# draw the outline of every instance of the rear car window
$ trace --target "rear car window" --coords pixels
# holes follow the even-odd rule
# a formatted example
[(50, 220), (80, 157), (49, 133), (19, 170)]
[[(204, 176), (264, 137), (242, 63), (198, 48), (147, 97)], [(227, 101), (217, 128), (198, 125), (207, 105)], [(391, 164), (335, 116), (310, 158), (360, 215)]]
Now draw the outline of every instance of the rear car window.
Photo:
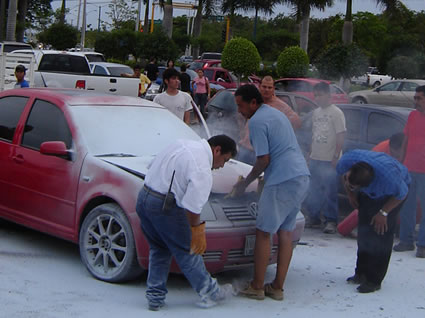
[(8, 96), (0, 99), (0, 139), (7, 141), (12, 142), (16, 127), (22, 113), (28, 100), (28, 97)]
[(347, 130), (345, 138), (356, 141), (360, 140), (361, 120), (362, 115), (360, 110), (344, 109), (342, 109), (343, 112), (345, 117), (346, 127)]
[(367, 142), (371, 144), (377, 144), (391, 137), (394, 133), (402, 132), (404, 128), (404, 124), (398, 119), (386, 114), (373, 112), (369, 116), (368, 121)]
[(82, 56), (78, 56), (67, 54), (45, 54), (42, 58), (38, 69), (41, 71), (47, 71), (62, 72), (71, 73), (86, 74), (90, 74), (90, 69), (88, 64), (86, 58)]

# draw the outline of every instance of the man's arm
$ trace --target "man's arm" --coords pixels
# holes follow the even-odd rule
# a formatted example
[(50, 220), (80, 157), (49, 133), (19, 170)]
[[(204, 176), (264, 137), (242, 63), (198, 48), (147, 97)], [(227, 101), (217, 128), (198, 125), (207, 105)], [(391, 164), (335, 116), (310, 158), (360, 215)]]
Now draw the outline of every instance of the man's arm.
[(334, 155), (332, 161), (332, 166), (335, 167), (339, 159), (340, 153), (341, 153), (345, 137), (345, 133), (347, 132), (343, 131), (345, 132), (341, 132), (336, 135), (336, 147)]
[(188, 125), (190, 125), (190, 111), (185, 111), (184, 116), (184, 122)]
[(403, 140), (402, 147), (401, 161), (399, 162), (403, 163), (405, 158), (407, 147), (408, 141), (408, 137), (409, 136), (405, 135)]
[(388, 214), (400, 204), (402, 203), (405, 198), (401, 199), (402, 200), (395, 198), (397, 197), (392, 196), (384, 205), (381, 210), (377, 212), (377, 213), (372, 219), (370, 224), (373, 225), (376, 232), (381, 235), (388, 231), (387, 216), (385, 216), (380, 212), (382, 211), (388, 213)]
[(242, 195), (245, 191), (245, 190), (249, 185), (251, 183), (261, 175), (265, 170), (268, 166), (270, 162), (270, 156), (268, 153), (267, 155), (259, 156), (256, 161), (251, 171), (246, 178), (240, 181), (234, 186), (235, 190), (235, 195), (237, 196)]
[(200, 220), (200, 214), (194, 213), (186, 209), (186, 213), (189, 223), (190, 226), (196, 226), (200, 225), (201, 221)]

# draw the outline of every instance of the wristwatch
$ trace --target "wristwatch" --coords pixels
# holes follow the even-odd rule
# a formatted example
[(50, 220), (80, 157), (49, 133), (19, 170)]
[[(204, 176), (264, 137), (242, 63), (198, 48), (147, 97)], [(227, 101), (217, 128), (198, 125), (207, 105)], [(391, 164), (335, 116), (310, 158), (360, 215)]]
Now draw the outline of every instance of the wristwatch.
[(379, 213), (385, 217), (389, 216), (388, 215), (388, 212), (385, 211), (381, 209), (380, 208)]

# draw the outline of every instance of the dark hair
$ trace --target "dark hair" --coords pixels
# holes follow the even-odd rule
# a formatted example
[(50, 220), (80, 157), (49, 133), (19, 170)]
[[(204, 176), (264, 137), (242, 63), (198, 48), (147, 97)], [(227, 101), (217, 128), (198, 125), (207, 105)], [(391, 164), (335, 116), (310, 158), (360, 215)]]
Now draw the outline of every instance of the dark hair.
[(324, 82), (320, 82), (313, 87), (313, 91), (319, 91), (328, 94), (330, 94), (330, 85), (328, 83)]
[(259, 106), (263, 103), (263, 99), (261, 94), (257, 88), (257, 87), (251, 84), (246, 84), (248, 85), (243, 85), (238, 88), (235, 93), (235, 97), (239, 95), (242, 99), (242, 100), (249, 103), (250, 102), (251, 102), (254, 98)]
[(182, 64), (180, 68), (181, 72), (185, 72), (187, 68), (186, 65), (187, 64)]
[(167, 62), (166, 67), (168, 68), (170, 62), (174, 63), (173, 64), (173, 68), (175, 64), (173, 59), (169, 59)]
[(236, 144), (234, 140), (226, 135), (218, 135), (211, 137), (208, 141), (208, 142), (211, 147), (220, 146), (221, 148), (221, 154), (224, 154), (231, 153), (232, 157), (236, 157), (237, 151)]
[(156, 61), (156, 57), (151, 57), (150, 60), (150, 62), (152, 62)]
[(416, 87), (416, 91), (415, 89), (416, 92), (421, 92), (424, 96), (425, 94), (425, 85), (420, 86)]
[(163, 81), (168, 80), (172, 77), (180, 77), (180, 73), (174, 68), (168, 68), (164, 70), (163, 75)]
[(390, 148), (396, 149), (400, 149), (402, 146), (405, 136), (403, 132), (393, 134), (390, 138), (389, 143)]
[(25, 74), (26, 70), (26, 69), (24, 65), (20, 64), (16, 66), (15, 71), (16, 72), (24, 72)]
[(374, 171), (372, 166), (366, 162), (360, 161), (353, 165), (350, 169), (350, 174), (348, 179), (349, 183), (355, 186), (366, 187), (370, 185), (374, 178)]
[(133, 66), (133, 70), (134, 70), (138, 69), (141, 70), (141, 65), (140, 64), (136, 64)]

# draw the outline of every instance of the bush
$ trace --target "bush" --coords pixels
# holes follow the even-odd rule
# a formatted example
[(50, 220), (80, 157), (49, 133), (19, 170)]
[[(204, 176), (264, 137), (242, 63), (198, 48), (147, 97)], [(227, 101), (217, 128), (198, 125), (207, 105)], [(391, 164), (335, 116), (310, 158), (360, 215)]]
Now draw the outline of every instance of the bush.
[(361, 49), (356, 44), (345, 45), (340, 43), (329, 47), (320, 55), (316, 64), (322, 78), (336, 79), (342, 77), (347, 79), (353, 77), (362, 75), (366, 73), (368, 65), (368, 59)]
[(396, 78), (418, 78), (419, 63), (415, 59), (411, 57), (405, 56), (398, 56), (391, 59), (388, 64), (387, 68), (388, 72), (392, 76)]
[(261, 58), (259, 54), (257, 49), (253, 43), (245, 38), (235, 37), (226, 44), (223, 50), (222, 55), (222, 66), (227, 69), (235, 73), (239, 78), (243, 75), (249, 75), (258, 71)]
[(77, 44), (79, 31), (76, 28), (68, 24), (59, 23), (55, 23), (48, 28), (44, 31), (38, 34), (38, 41), (44, 44), (51, 45), (55, 49), (59, 50), (63, 50), (74, 47)]
[(308, 56), (305, 51), (298, 46), (292, 46), (284, 49), (278, 58), (277, 63), (277, 74), (281, 77), (304, 77), (307, 73), (308, 68), (309, 64), (309, 60)]

